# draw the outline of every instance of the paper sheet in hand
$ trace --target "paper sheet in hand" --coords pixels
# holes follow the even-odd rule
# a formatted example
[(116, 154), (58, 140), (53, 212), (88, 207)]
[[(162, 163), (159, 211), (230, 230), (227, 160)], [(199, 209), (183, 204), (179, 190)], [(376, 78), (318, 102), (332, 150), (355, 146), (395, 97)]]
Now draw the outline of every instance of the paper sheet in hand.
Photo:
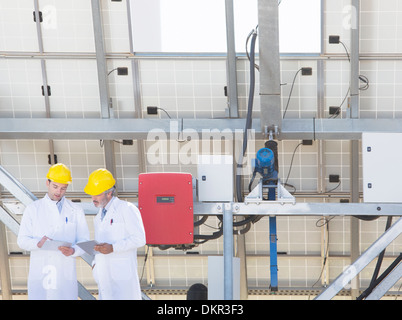
[(95, 240), (90, 240), (92, 241), (80, 242), (82, 243), (77, 243), (77, 247), (78, 246), (82, 249), (87, 253), (93, 256), (98, 253), (98, 252), (94, 250), (94, 246), (98, 244), (99, 243)]
[(42, 246), (41, 249), (46, 250), (59, 250), (57, 249), (61, 246), (71, 247), (71, 243), (63, 241), (51, 240), (46, 240)]

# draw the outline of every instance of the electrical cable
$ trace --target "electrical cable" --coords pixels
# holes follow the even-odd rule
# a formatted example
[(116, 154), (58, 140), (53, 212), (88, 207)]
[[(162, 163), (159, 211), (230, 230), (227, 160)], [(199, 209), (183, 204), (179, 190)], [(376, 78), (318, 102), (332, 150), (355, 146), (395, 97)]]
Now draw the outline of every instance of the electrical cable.
[[(333, 216), (330, 218), (324, 217), (317, 220), (315, 224), (317, 228), (318, 227), (322, 227), (328, 224), (331, 220), (335, 218), (337, 216)], [(318, 223), (322, 221), (323, 221), (322, 223)]]
[(288, 191), (292, 194), (294, 194), (296, 192), (297, 188), (295, 186), (288, 183), (284, 183), (283, 186), (286, 187), (290, 187), (294, 189), (293, 191)]
[[(364, 86), (359, 87), (359, 90), (364, 91), (369, 89), (369, 80), (366, 76), (362, 75), (359, 75), (359, 80), (366, 84), (362, 85)], [(350, 90), (350, 85), (347, 92), (342, 102), (335, 112), (335, 113), (330, 116), (329, 118), (336, 118), (340, 113), (340, 111), (349, 94)], [(339, 43), (343, 46), (347, 56), (349, 63), (351, 62), (350, 55), (346, 46), (343, 42), (339, 40)]]
[(299, 146), (303, 144), (302, 142), (300, 143), (295, 147), (291, 160), (289, 169), (287, 177), (285, 181), (285, 184), (286, 186), (290, 175), (293, 164), (294, 157), (297, 150)]
[[(246, 54), (247, 57), (250, 62), (250, 56), (248, 50), (248, 44), (249, 40), (254, 33), (257, 33), (258, 28), (258, 24), (255, 29), (254, 29), (249, 33), (247, 37), (245, 46)], [(259, 72), (259, 65), (254, 62), (254, 66)]]
[[(376, 266), (370, 283), (370, 286), (373, 286), (376, 279), (377, 279), (381, 266), (385, 253), (386, 250), (384, 249), (380, 254), (378, 258)], [(391, 227), (392, 221), (392, 216), (388, 216), (384, 233), (385, 232)]]
[[(330, 118), (336, 118), (340, 113), (342, 107), (346, 100), (349, 95), (350, 91), (350, 84), (349, 87), (345, 96), (338, 108), (336, 110), (334, 114), (329, 117)], [(344, 48), (345, 51), (349, 62), (350, 64), (350, 55), (346, 46), (342, 41), (339, 41), (339, 43), (341, 43)]]
[(251, 192), (252, 188), (251, 188), (253, 183), (256, 176), (257, 171), (256, 168), (255, 168), (253, 172), (252, 177), (250, 181), (248, 189), (249, 189), (249, 192)]
[(107, 75), (109, 76), (112, 72), (117, 70), (119, 68), (114, 68), (116, 69), (111, 69), (113, 70), (109, 71)]
[(171, 118), (171, 117), (169, 113), (164, 109), (160, 107), (157, 107), (157, 109), (164, 111), (169, 118), (170, 120)]
[[(216, 239), (222, 236), (223, 234), (223, 226), (221, 226), (218, 231), (215, 232), (210, 235), (205, 235), (197, 234), (199, 235), (194, 235), (194, 243), (197, 244), (202, 244), (210, 240)], [(202, 241), (197, 241), (200, 240)]]
[(361, 76), (360, 74), (359, 79), (364, 83), (366, 84), (360, 87), (359, 86), (359, 90), (364, 91), (368, 90), (369, 86), (370, 86), (369, 84), (369, 80), (366, 76), (362, 75)]
[[(326, 226), (327, 230), (328, 237), (326, 247), (324, 254), (324, 258), (320, 274), (318, 278), (314, 284), (310, 287), (312, 288), (318, 283), (324, 271), (325, 266), (329, 256), (329, 223), (335, 216), (329, 219), (328, 219), (325, 217), (320, 219), (316, 221), (316, 227), (321, 227)], [(322, 220), (326, 221), (325, 222), (319, 225), (318, 224), (319, 220), (320, 222)]]
[(339, 41), (339, 43), (341, 43), (344, 48), (347, 55), (348, 61), (351, 62), (350, 57), (350, 55), (346, 46), (342, 41)]
[(332, 189), (330, 189), (330, 190), (325, 192), (325, 193), (329, 193), (335, 190), (341, 185), (341, 181), (339, 181), (338, 185)]
[(355, 299), (357, 300), (361, 300), (365, 298), (371, 293), (373, 289), (379, 285), (391, 272), (402, 260), (402, 253), (400, 253), (400, 254), (387, 268), (378, 279), (376, 279), (372, 287), (367, 288), (360, 296)]
[(296, 73), (293, 79), (292, 85), (291, 88), (288, 98), (286, 106), (284, 111), (283, 118), (284, 120), (287, 110), (288, 109), (290, 100), (294, 86), (296, 78), (298, 74), (302, 69), (301, 67)]
[[(248, 104), (246, 120), (246, 124), (243, 136), (242, 150), (237, 164), (236, 179), (236, 197), (238, 202), (243, 202), (242, 189), (242, 176), (243, 160), (247, 149), (248, 137), (248, 133), (252, 125), (252, 115), (254, 98), (255, 84), (255, 69), (258, 69), (258, 65), (255, 64), (255, 50), (258, 26), (251, 31), (247, 38), (246, 47), (247, 56), (250, 62), (250, 83)], [(210, 240), (218, 238), (223, 235), (223, 220), (222, 216), (216, 216), (220, 221), (220, 225), (219, 230), (210, 235), (194, 235), (194, 244), (202, 244)], [(235, 228), (247, 225), (242, 230), (233, 230), (234, 234), (243, 234), (250, 230), (250, 223), (257, 221), (262, 217), (252, 215), (254, 216), (248, 216), (242, 220), (233, 222), (233, 227)], [(248, 53), (247, 46), (251, 36), (250, 55)]]
[(329, 117), (330, 118), (336, 118), (340, 113), (340, 111), (344, 103), (349, 95), (350, 89), (350, 87), (349, 87), (347, 92), (342, 102), (336, 110), (334, 114)]
[(251, 226), (251, 222), (250, 222), (245, 225), (247, 226), (242, 229), (238, 230), (233, 230), (233, 234), (236, 235), (241, 235), (246, 233), (250, 230)]
[(255, 85), (255, 46), (257, 34), (256, 30), (253, 30), (252, 33), (251, 45), (250, 56), (250, 84), (248, 105), (246, 123), (246, 125), (243, 136), (243, 142), (242, 151), (240, 155), (240, 158), (237, 164), (236, 181), (236, 186), (237, 202), (243, 202), (242, 190), (241, 177), (243, 165), (243, 159), (246, 152), (248, 139), (248, 132), (251, 128), (252, 122), (252, 115), (254, 95)]
[(197, 227), (205, 223), (205, 222), (208, 218), (208, 216), (206, 215), (201, 218), (201, 219), (194, 222), (194, 227)]

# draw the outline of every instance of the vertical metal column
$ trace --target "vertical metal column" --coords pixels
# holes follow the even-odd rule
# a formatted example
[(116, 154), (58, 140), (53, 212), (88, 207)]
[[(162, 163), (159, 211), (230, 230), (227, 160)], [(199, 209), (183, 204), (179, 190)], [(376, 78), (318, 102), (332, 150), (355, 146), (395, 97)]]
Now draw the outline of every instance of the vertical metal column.
[(226, 24), (227, 50), (227, 83), (229, 118), (237, 118), (238, 116), (237, 83), (236, 54), (235, 43), (234, 20), (234, 15), (233, 0), (225, 0)]
[[(50, 105), (49, 94), (47, 89), (48, 85), (48, 81), (46, 69), (46, 63), (45, 59), (41, 59), (41, 66), (42, 76), (43, 90), (45, 101), (46, 118), (51, 118), (50, 109)], [(39, 12), (39, 0), (34, 0), (34, 4), (36, 21), (36, 25), (38, 42), (39, 51), (42, 55), (44, 53), (43, 42)], [(50, 164), (52, 165), (55, 164), (54, 149), (54, 143), (52, 139), (50, 139), (49, 142)]]
[[(110, 99), (108, 82), (107, 77), (107, 66), (104, 43), (104, 37), (102, 20), (101, 5), (99, 0), (91, 0), (92, 15), (93, 21), (96, 55), (98, 78), (98, 84), (100, 97), (101, 115), (103, 119), (107, 119), (111, 117), (110, 110)], [(111, 140), (106, 140), (104, 143), (104, 150), (106, 167), (114, 176), (116, 175), (115, 164), (114, 142)]]
[[(135, 118), (141, 119), (143, 118), (141, 104), (140, 78), (139, 73), (139, 64), (140, 62), (136, 59), (131, 59), (131, 64), (133, 87), (134, 102), (135, 112)], [(144, 140), (138, 138), (137, 143), (138, 160), (139, 168), (139, 173), (146, 172), (145, 155), (145, 145)], [(135, 55), (134, 51), (133, 32), (132, 28), (131, 7), (131, 1), (127, 1), (127, 10), (128, 28), (129, 34), (130, 54)], [(149, 249), (152, 250), (152, 248)]]
[[(352, 0), (352, 5), (353, 11), (351, 17), (351, 45), (350, 62), (351, 66), (350, 95), (350, 118), (355, 119), (359, 117), (359, 55), (359, 34), (360, 0)], [(350, 179), (351, 183), (350, 187), (351, 191), (351, 203), (359, 202), (359, 164), (360, 160), (359, 153), (359, 148), (360, 144), (359, 140), (351, 140), (350, 145)], [(358, 218), (351, 217), (351, 260), (355, 261), (359, 255), (359, 232), (360, 234)], [(351, 286), (351, 292), (352, 300), (356, 299), (359, 295), (359, 276), (353, 279)]]
[[(325, 118), (325, 62), (322, 60), (317, 60), (317, 114), (318, 118)], [(328, 282), (329, 276), (329, 244), (328, 246), (329, 238), (329, 226), (327, 221), (327, 224), (321, 228), (321, 263), (326, 266), (321, 275), (321, 284), (325, 286)], [(326, 144), (325, 140), (318, 140), (317, 143), (318, 164), (317, 169), (317, 193), (325, 193), (325, 179), (326, 175), (325, 162), (325, 152)], [(320, 4), (321, 6), (321, 39), (324, 39), (326, 25), (325, 20), (326, 15), (324, 14), (326, 2), (325, 0), (321, 0)], [(325, 55), (325, 48), (324, 41), (321, 41), (320, 53)]]
[(259, 53), (260, 82), (261, 120), (261, 129), (266, 135), (271, 129), (274, 133), (277, 128), (279, 132), (282, 124), (281, 104), (280, 75), (279, 37), (278, 0), (258, 0), (258, 15)]
[(350, 64), (351, 70), (350, 93), (350, 118), (359, 118), (359, 76), (360, 70), (359, 66), (360, 62), (360, 48), (359, 44), (360, 34), (360, 0), (352, 0), (352, 5), (353, 11), (351, 15), (351, 43)]
[(224, 255), (224, 300), (233, 300), (233, 253), (234, 249), (233, 234), (233, 222), (232, 203), (223, 203), (223, 217)]

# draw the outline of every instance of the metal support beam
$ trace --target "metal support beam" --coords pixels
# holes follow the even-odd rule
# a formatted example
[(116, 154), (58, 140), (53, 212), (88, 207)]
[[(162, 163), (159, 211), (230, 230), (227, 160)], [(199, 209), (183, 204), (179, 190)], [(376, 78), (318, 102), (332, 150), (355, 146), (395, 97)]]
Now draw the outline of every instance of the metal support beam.
[(397, 133), (402, 132), (402, 121), (395, 119), (314, 119), (284, 119), (280, 136), (280, 140), (293, 139), (299, 140), (303, 139), (334, 140), (356, 140), (361, 139), (361, 134), (364, 132), (388, 132)]
[[(402, 216), (402, 204), (376, 203), (294, 203), (296, 204), (286, 203), (282, 204), (276, 203), (269, 203), (272, 201), (264, 201), (259, 203), (233, 203), (232, 207), (234, 216), (262, 215), (263, 216), (314, 216), (323, 217), (332, 216), (371, 216), (375, 217), (384, 216)], [(222, 215), (222, 203), (202, 203), (194, 202), (194, 215)]]
[[(42, 79), (43, 85), (44, 91), (43, 89), (45, 103), (46, 117), (51, 118), (50, 107), (49, 91), (45, 89), (48, 87), (48, 82), (46, 66), (46, 60), (41, 58), (41, 63)], [(36, 20), (36, 24), (38, 43), (39, 50), (40, 54), (44, 54), (43, 41), (40, 18), (39, 17), (39, 0), (34, 0), (34, 4)], [(49, 139), (49, 143), (50, 163), (51, 165), (55, 164), (54, 151), (54, 143), (52, 139)]]
[(224, 300), (233, 300), (233, 254), (234, 250), (233, 229), (233, 220), (232, 203), (223, 203), (223, 218), (224, 254)]
[[(319, 60), (317, 63), (317, 117), (320, 119), (325, 117), (325, 84), (324, 86), (325, 80), (325, 68), (324, 61)], [(325, 152), (325, 140), (320, 140), (316, 142), (317, 144), (317, 161), (318, 159), (317, 168), (317, 193), (325, 193), (325, 178), (326, 176), (325, 167), (326, 169), (324, 152)]]
[(329, 287), (325, 289), (322, 293), (315, 298), (315, 300), (330, 300), (340, 291), (353, 279), (376, 257), (380, 254), (380, 252), (402, 233), (402, 218), (398, 218), (400, 219), (393, 225), (380, 237), (352, 264), (340, 275), (333, 281)]
[(228, 102), (229, 118), (236, 118), (239, 116), (238, 111), (237, 77), (236, 56), (235, 42), (234, 19), (234, 15), (233, 0), (225, 0), (226, 26), (227, 52), (227, 84)]
[(350, 64), (351, 71), (350, 90), (350, 99), (349, 118), (359, 118), (359, 93), (360, 55), (360, 0), (352, 0), (353, 13), (351, 15), (351, 41)]
[[(133, 87), (134, 103), (135, 113), (134, 117), (139, 119), (143, 118), (142, 112), (141, 101), (141, 96), (139, 68), (139, 61), (135, 59), (131, 59), (131, 66)], [(144, 140), (138, 138), (137, 142), (138, 162), (139, 169), (139, 173), (142, 173), (146, 172), (145, 149), (145, 145)], [(135, 53), (134, 50), (133, 35), (132, 24), (131, 5), (131, 1), (127, 1), (127, 12), (128, 28), (129, 36), (130, 52), (134, 57)]]
[[(91, 0), (92, 13), (94, 33), (96, 56), (98, 79), (98, 83), (100, 98), (101, 115), (103, 119), (113, 118), (113, 111), (109, 92), (107, 64), (104, 41), (104, 37), (101, 8), (101, 1), (97, 0)], [(105, 158), (105, 167), (116, 177), (115, 155), (114, 148), (114, 141), (104, 139), (103, 143)]]
[(260, 97), (261, 111), (260, 115), (261, 119), (261, 131), (266, 134), (270, 130), (275, 131), (275, 126), (280, 132), (282, 125), (281, 102), (280, 97), (281, 93), (280, 86), (280, 67), (279, 44), (279, 23), (278, 0), (258, 0), (258, 23), (259, 45), (259, 58), (260, 80)]
[(101, 1), (97, 0), (91, 0), (92, 15), (93, 23), (96, 57), (98, 77), (98, 82), (100, 98), (101, 112), (102, 118), (110, 118), (110, 112), (109, 108), (110, 100), (109, 89), (107, 75), (108, 74), (107, 67), (105, 51), (103, 27), (101, 9)]
[(0, 184), (6, 189), (17, 199), (22, 203), (25, 205), (29, 204), (33, 201), (37, 199), (35, 195), (29, 191), (26, 187), (11, 175), (4, 167), (0, 166)]
[[(259, 203), (233, 203), (232, 207), (233, 215), (238, 216), (260, 215), (265, 216), (313, 216), (317, 217), (340, 216), (371, 216), (375, 217), (386, 216), (402, 216), (402, 204), (392, 203), (294, 203), (285, 203), (283, 204), (263, 202)], [(194, 216), (210, 215), (214, 216), (223, 214), (223, 203), (194, 202)], [(96, 208), (90, 203), (78, 203), (83, 209), (86, 214), (94, 216), (97, 212)], [(134, 201), (133, 204), (138, 205)]]
[[(355, 119), (359, 118), (359, 70), (360, 56), (359, 51), (360, 9), (360, 0), (352, 0), (353, 13), (351, 16), (351, 42), (350, 65), (351, 72), (350, 87), (350, 107), (348, 110), (347, 114), (351, 119)], [(350, 178), (351, 202), (359, 202), (359, 167), (360, 159), (359, 155), (360, 145), (360, 141), (356, 140), (352, 140), (350, 143)], [(360, 233), (359, 222), (357, 218), (351, 217), (351, 258), (354, 262), (360, 254), (359, 247), (360, 249)], [(359, 296), (359, 277), (358, 275), (351, 281), (351, 295), (353, 301)]]
[[(131, 139), (148, 139), (150, 132), (163, 140), (169, 138), (172, 126), (176, 130), (178, 126), (170, 125), (178, 120), (162, 119), (81, 119), (39, 118), (34, 121), (29, 118), (0, 118), (0, 139), (47, 139), (51, 138), (63, 140), (68, 139), (106, 140)], [(306, 139), (327, 140), (360, 140), (363, 132), (373, 132), (402, 133), (402, 119), (283, 119), (282, 124), (282, 130), (280, 134), (280, 140), (297, 140)], [(229, 137), (228, 132), (232, 132), (235, 139), (235, 132), (241, 136), (245, 126), (245, 119), (183, 119), (183, 134), (196, 134), (200, 140), (203, 134), (207, 134), (208, 138), (213, 137), (222, 138), (222, 133), (225, 129), (225, 137)], [(260, 119), (253, 119), (252, 131), (254, 130), (256, 139), (264, 139), (265, 135), (261, 132)], [(177, 131), (173, 133), (177, 136)]]
[[(360, 141), (356, 140), (352, 140), (350, 143), (350, 188), (351, 192), (350, 203), (359, 203), (359, 183), (360, 159), (359, 155), (360, 145)], [(350, 238), (351, 262), (356, 260), (360, 254), (360, 223), (359, 219), (355, 217), (350, 217)], [(351, 295), (353, 301), (360, 295), (359, 288), (359, 277), (358, 275), (351, 281)]]
[(1, 222), (11, 231), (15, 234), (18, 235), (19, 229), (19, 222), (7, 211), (1, 206), (0, 207), (0, 222)]
[[(358, 218), (354, 217), (350, 217), (350, 257), (351, 263), (357, 260), (360, 254), (360, 223)], [(351, 289), (351, 296), (352, 300), (356, 300), (356, 299), (359, 295), (359, 290), (360, 286), (359, 282), (359, 276), (357, 273), (356, 275), (351, 281), (350, 287)]]

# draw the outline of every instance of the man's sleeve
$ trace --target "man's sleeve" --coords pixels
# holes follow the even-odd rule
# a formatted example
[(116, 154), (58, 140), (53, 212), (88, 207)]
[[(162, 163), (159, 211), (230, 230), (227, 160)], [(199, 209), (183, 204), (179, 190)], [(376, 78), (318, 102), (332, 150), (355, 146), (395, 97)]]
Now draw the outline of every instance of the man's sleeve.
[(28, 251), (39, 250), (37, 244), (41, 239), (33, 236), (33, 219), (35, 207), (31, 206), (27, 206), (23, 214), (22, 220), (21, 222), (17, 239), (17, 243), (20, 248)]
[(124, 208), (122, 212), (124, 218), (125, 228), (129, 236), (113, 244), (113, 251), (118, 252), (124, 251), (144, 246), (146, 243), (145, 236), (145, 232), (142, 220), (141, 215), (137, 207), (130, 203), (126, 203), (128, 204), (120, 207)]
[[(77, 214), (77, 222), (76, 239), (76, 243), (84, 242), (85, 241), (89, 241), (89, 231), (85, 216), (84, 211), (80, 208)], [(86, 252), (78, 246), (76, 245), (71, 246), (73, 247), (75, 251), (72, 257), (75, 257), (80, 256)]]

